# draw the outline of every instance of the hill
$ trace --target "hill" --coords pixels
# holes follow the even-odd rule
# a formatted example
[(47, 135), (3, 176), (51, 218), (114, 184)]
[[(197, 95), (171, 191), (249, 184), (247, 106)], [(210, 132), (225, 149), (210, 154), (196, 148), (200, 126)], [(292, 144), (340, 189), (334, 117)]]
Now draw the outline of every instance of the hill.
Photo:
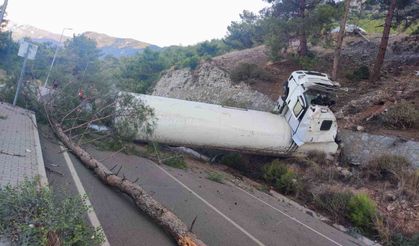
[[(158, 46), (144, 42), (129, 38), (125, 38), (113, 37), (105, 34), (94, 32), (89, 31), (82, 34), (93, 40), (97, 43), (97, 47), (101, 50), (104, 56), (108, 55), (116, 57), (131, 56), (143, 50), (148, 47), (155, 49), (160, 49)], [(29, 37), (36, 42), (44, 43), (48, 42), (54, 44), (58, 44), (61, 35), (56, 33), (51, 32), (29, 25), (22, 25), (11, 22), (8, 27), (8, 30), (12, 31), (12, 36), (14, 40), (19, 40), (25, 37)], [(70, 38), (69, 36), (63, 36), (63, 41), (64, 41)]]

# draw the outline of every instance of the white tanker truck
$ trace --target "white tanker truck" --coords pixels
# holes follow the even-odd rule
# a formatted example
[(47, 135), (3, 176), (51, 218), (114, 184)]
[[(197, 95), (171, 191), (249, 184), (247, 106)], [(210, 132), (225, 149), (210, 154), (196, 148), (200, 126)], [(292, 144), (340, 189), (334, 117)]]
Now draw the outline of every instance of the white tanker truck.
[(330, 154), (336, 153), (338, 146), (335, 141), (337, 133), (337, 126), (336, 119), (329, 107), (334, 104), (334, 97), (338, 84), (331, 81), (326, 74), (309, 71), (294, 71), (284, 85), (284, 95), (279, 98), (277, 104), (272, 112), (265, 112), (183, 100), (140, 94), (132, 94), (153, 109), (156, 120), (155, 128), (152, 134), (148, 135), (144, 132), (140, 131), (135, 139), (142, 141), (152, 141), (169, 145), (217, 149), (267, 155), (285, 155), (291, 152), (307, 152), (311, 150), (318, 150)]

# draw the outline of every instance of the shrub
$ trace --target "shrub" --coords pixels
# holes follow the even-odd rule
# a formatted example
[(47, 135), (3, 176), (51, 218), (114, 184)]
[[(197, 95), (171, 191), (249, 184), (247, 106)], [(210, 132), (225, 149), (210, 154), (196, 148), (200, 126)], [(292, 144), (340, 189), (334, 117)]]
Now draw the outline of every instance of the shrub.
[(325, 152), (314, 150), (307, 152), (307, 159), (310, 159), (308, 160), (313, 161), (320, 165), (324, 165), (327, 164), (327, 157)]
[(351, 73), (346, 75), (347, 78), (353, 81), (357, 81), (364, 80), (368, 79), (370, 75), (368, 66), (363, 65), (359, 67)]
[(263, 177), (267, 182), (273, 185), (277, 189), (282, 192), (286, 194), (293, 194), (297, 192), (298, 188), (298, 183), (297, 178), (295, 172), (291, 170), (283, 163), (278, 160), (274, 160), (269, 164), (262, 167)]
[(406, 101), (401, 102), (394, 105), (388, 109), (387, 113), (382, 116), (385, 125), (391, 128), (404, 129), (418, 127), (419, 123), (419, 110), (416, 109), (414, 105)]
[(233, 69), (230, 76), (233, 82), (237, 83), (241, 82), (245, 82), (251, 84), (255, 82), (255, 80), (272, 81), (273, 81), (273, 77), (265, 70), (259, 67), (258, 65), (254, 64), (244, 63), (240, 63), (237, 67)]
[(271, 164), (266, 165), (262, 167), (263, 177), (268, 183), (276, 183), (276, 182), (280, 177), (286, 173), (288, 169), (285, 164), (281, 163), (280, 161), (276, 159), (277, 160), (272, 161)]
[(372, 177), (381, 180), (388, 180), (393, 183), (397, 183), (403, 180), (408, 172), (411, 166), (411, 164), (405, 157), (396, 155), (387, 154), (383, 154), (374, 158), (372, 158), (364, 169), (369, 177)]
[(220, 161), (222, 164), (235, 168), (239, 166), (240, 166), (243, 161), (242, 155), (238, 153), (232, 152), (234, 153), (228, 153), (222, 156), (221, 160)]
[(331, 215), (334, 221), (342, 221), (344, 217), (348, 214), (349, 208), (349, 203), (353, 195), (351, 192), (340, 192), (328, 191), (318, 195), (314, 199), (315, 206)]
[(295, 172), (289, 169), (287, 169), (286, 173), (280, 176), (277, 180), (275, 184), (275, 188), (276, 188), (285, 194), (294, 194), (298, 191), (299, 185)]
[(187, 167), (187, 165), (185, 161), (183, 156), (181, 155), (176, 155), (167, 158), (163, 160), (163, 163), (168, 166), (175, 167), (173, 168), (186, 169)]
[(409, 237), (404, 236), (401, 234), (397, 234), (392, 237), (392, 240), (391, 245), (404, 246), (415, 246), (419, 245), (419, 233), (417, 233)]
[(365, 194), (357, 194), (352, 196), (349, 202), (348, 206), (349, 212), (348, 217), (353, 224), (360, 229), (367, 233), (372, 231), (374, 226), (374, 221), (377, 215), (377, 211), (375, 202)]
[(100, 245), (103, 241), (103, 234), (99, 228), (94, 228), (87, 223), (84, 218), (86, 213), (89, 209), (82, 198), (78, 197), (67, 198), (61, 201), (55, 200), (50, 189), (46, 188), (39, 188), (36, 181), (26, 181), (18, 187), (7, 186), (0, 189), (0, 235), (4, 236), (11, 240), (13, 245), (47, 245), (48, 237), (53, 235), (57, 235), (62, 245)]
[(224, 176), (220, 173), (214, 172), (210, 172), (207, 177), (209, 180), (219, 183), (224, 183)]

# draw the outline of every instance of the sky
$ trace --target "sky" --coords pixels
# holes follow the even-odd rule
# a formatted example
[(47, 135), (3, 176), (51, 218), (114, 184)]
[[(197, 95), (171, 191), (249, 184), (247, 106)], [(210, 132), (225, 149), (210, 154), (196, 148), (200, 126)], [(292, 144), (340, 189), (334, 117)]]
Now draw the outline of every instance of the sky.
[(157, 1), (149, 0), (120, 0), (116, 1), (102, 0), (9, 0), (7, 9), (8, 19), (19, 24), (26, 24), (60, 34), (64, 28), (72, 28), (72, 31), (66, 30), (65, 35), (69, 36), (87, 31), (93, 31), (107, 34), (112, 36), (124, 38), (132, 38), (160, 46), (179, 45), (188, 45), (215, 38), (223, 38), (227, 32), (227, 27), (232, 21), (240, 19), (239, 15), (244, 9), (257, 12), (268, 5), (264, 0), (161, 0)]

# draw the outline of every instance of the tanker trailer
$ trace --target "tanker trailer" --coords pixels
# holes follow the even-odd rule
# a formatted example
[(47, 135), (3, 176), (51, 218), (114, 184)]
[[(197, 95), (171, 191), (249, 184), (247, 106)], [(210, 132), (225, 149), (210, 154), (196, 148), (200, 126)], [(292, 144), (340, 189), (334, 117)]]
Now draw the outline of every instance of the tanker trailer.
[(284, 94), (278, 100), (273, 112), (265, 112), (191, 101), (132, 93), (135, 97), (154, 110), (155, 118), (155, 126), (152, 134), (147, 134), (141, 130), (137, 133), (136, 140), (145, 141), (152, 141), (169, 145), (217, 149), (265, 155), (285, 155), (291, 152), (307, 152), (311, 150), (318, 150), (333, 155), (337, 150), (338, 146), (335, 141), (337, 130), (336, 118), (329, 107), (333, 104), (333, 95), (338, 85), (330, 80), (326, 74), (308, 71), (294, 71), (284, 85)]

